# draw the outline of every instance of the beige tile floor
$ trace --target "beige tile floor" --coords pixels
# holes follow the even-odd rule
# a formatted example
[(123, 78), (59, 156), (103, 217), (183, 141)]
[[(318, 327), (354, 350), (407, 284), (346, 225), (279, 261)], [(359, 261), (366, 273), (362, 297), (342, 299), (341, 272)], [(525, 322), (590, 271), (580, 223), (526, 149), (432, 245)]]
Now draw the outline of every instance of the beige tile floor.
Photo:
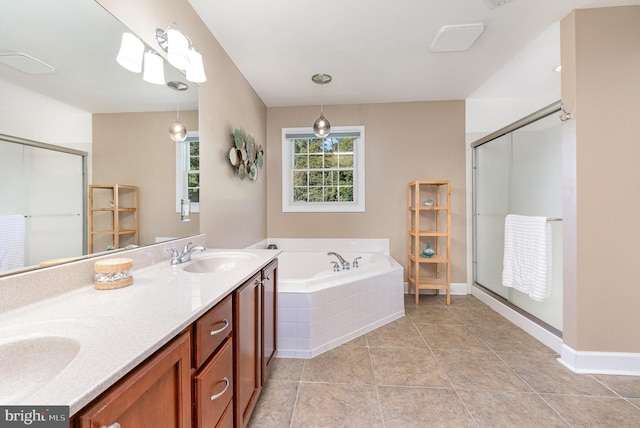
[(419, 306), (414, 304), (413, 296), (405, 296), (406, 316), (313, 359), (277, 359), (250, 422), (252, 428), (346, 427), (350, 428), (469, 427), (640, 427), (640, 377), (574, 374), (556, 361), (557, 355), (472, 296), (453, 296), (448, 308), (442, 296), (422, 296)]

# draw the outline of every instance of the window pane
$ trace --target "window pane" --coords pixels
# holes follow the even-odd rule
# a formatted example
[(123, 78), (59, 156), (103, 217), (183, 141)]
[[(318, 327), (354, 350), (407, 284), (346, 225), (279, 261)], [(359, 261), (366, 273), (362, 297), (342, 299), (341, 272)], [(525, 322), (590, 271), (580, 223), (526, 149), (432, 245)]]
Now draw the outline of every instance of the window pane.
[(297, 187), (292, 190), (294, 190), (293, 195), (293, 201), (296, 202), (306, 202), (308, 197), (308, 190), (306, 187), (302, 188)]
[(324, 171), (323, 176), (324, 174), (324, 179), (323, 183), (326, 185), (330, 185), (337, 184), (337, 175), (338, 177), (337, 171)]
[(197, 141), (193, 141), (189, 143), (190, 156), (199, 156), (199, 142)]
[(353, 138), (343, 138), (340, 143), (339, 147), (339, 151), (342, 152), (353, 152)]
[(353, 168), (353, 155), (340, 155), (339, 162), (339, 167), (342, 168)]
[(326, 187), (325, 190), (324, 201), (327, 202), (334, 202), (338, 201), (338, 191), (337, 187)]
[(339, 191), (339, 200), (342, 201), (347, 201), (351, 202), (354, 200), (353, 197), (353, 187), (347, 186), (340, 186)]
[(322, 153), (322, 140), (320, 139), (309, 140), (309, 152), (312, 153)]
[(296, 139), (298, 140), (294, 140), (294, 153), (307, 153), (308, 151), (308, 144), (307, 140), (300, 140)]
[(191, 202), (199, 202), (199, 188), (190, 188), (188, 191), (188, 195)]
[(323, 172), (321, 171), (312, 171), (310, 172), (309, 173), (309, 183), (307, 183), (311, 186), (322, 186), (323, 182)]
[(324, 157), (324, 168), (337, 168), (338, 164), (338, 156), (334, 154), (326, 154)]
[(191, 171), (195, 171), (199, 170), (199, 157), (190, 157), (190, 169)]
[(293, 176), (294, 180), (294, 186), (298, 187), (299, 186), (306, 186), (308, 183), (308, 172), (304, 171), (296, 171)]
[(321, 155), (309, 155), (309, 168), (312, 169), (321, 169), (323, 166), (323, 156)]
[(323, 200), (323, 191), (322, 187), (312, 187), (310, 188), (309, 189), (309, 202), (322, 202)]
[(308, 164), (308, 157), (305, 153), (304, 155), (294, 155), (294, 169), (306, 169), (309, 167)]
[(340, 171), (339, 174), (339, 184), (342, 185), (352, 185), (354, 184), (353, 179), (353, 171)]

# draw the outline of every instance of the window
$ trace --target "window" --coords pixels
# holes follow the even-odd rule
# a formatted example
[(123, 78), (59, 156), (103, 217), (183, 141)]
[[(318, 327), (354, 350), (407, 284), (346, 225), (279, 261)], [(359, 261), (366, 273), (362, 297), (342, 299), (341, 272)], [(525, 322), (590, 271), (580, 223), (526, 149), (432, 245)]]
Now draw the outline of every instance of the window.
[(365, 212), (364, 137), (364, 127), (338, 127), (332, 129), (328, 138), (317, 138), (309, 128), (293, 128), (283, 129), (282, 172), (282, 212)]
[(189, 132), (185, 141), (176, 144), (176, 212), (181, 212), (181, 201), (189, 199), (191, 202), (191, 212), (199, 212), (199, 192), (200, 188), (199, 161), (199, 133), (197, 132)]

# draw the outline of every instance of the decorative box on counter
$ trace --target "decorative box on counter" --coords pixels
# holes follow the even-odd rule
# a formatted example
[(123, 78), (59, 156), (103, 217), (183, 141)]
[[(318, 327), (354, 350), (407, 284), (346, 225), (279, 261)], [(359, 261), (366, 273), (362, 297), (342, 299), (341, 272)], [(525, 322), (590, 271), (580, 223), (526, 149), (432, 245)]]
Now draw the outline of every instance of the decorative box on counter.
[(94, 267), (95, 276), (94, 281), (95, 288), (101, 290), (107, 290), (120, 288), (128, 286), (133, 283), (133, 278), (130, 272), (133, 266), (133, 261), (129, 258), (115, 258), (113, 259), (108, 259), (95, 262)]

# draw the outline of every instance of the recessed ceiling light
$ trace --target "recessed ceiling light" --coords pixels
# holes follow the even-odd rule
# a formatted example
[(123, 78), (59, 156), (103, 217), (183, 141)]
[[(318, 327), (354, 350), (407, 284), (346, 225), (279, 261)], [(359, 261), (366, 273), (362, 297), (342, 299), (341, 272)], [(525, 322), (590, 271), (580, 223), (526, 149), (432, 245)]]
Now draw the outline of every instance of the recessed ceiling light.
[(1, 63), (14, 69), (27, 74), (39, 74), (54, 73), (56, 68), (27, 54), (20, 52), (0, 52), (0, 63)]
[(431, 44), (431, 52), (455, 52), (468, 50), (478, 38), (484, 30), (484, 24), (466, 24), (464, 25), (456, 25), (444, 26), (439, 30)]

